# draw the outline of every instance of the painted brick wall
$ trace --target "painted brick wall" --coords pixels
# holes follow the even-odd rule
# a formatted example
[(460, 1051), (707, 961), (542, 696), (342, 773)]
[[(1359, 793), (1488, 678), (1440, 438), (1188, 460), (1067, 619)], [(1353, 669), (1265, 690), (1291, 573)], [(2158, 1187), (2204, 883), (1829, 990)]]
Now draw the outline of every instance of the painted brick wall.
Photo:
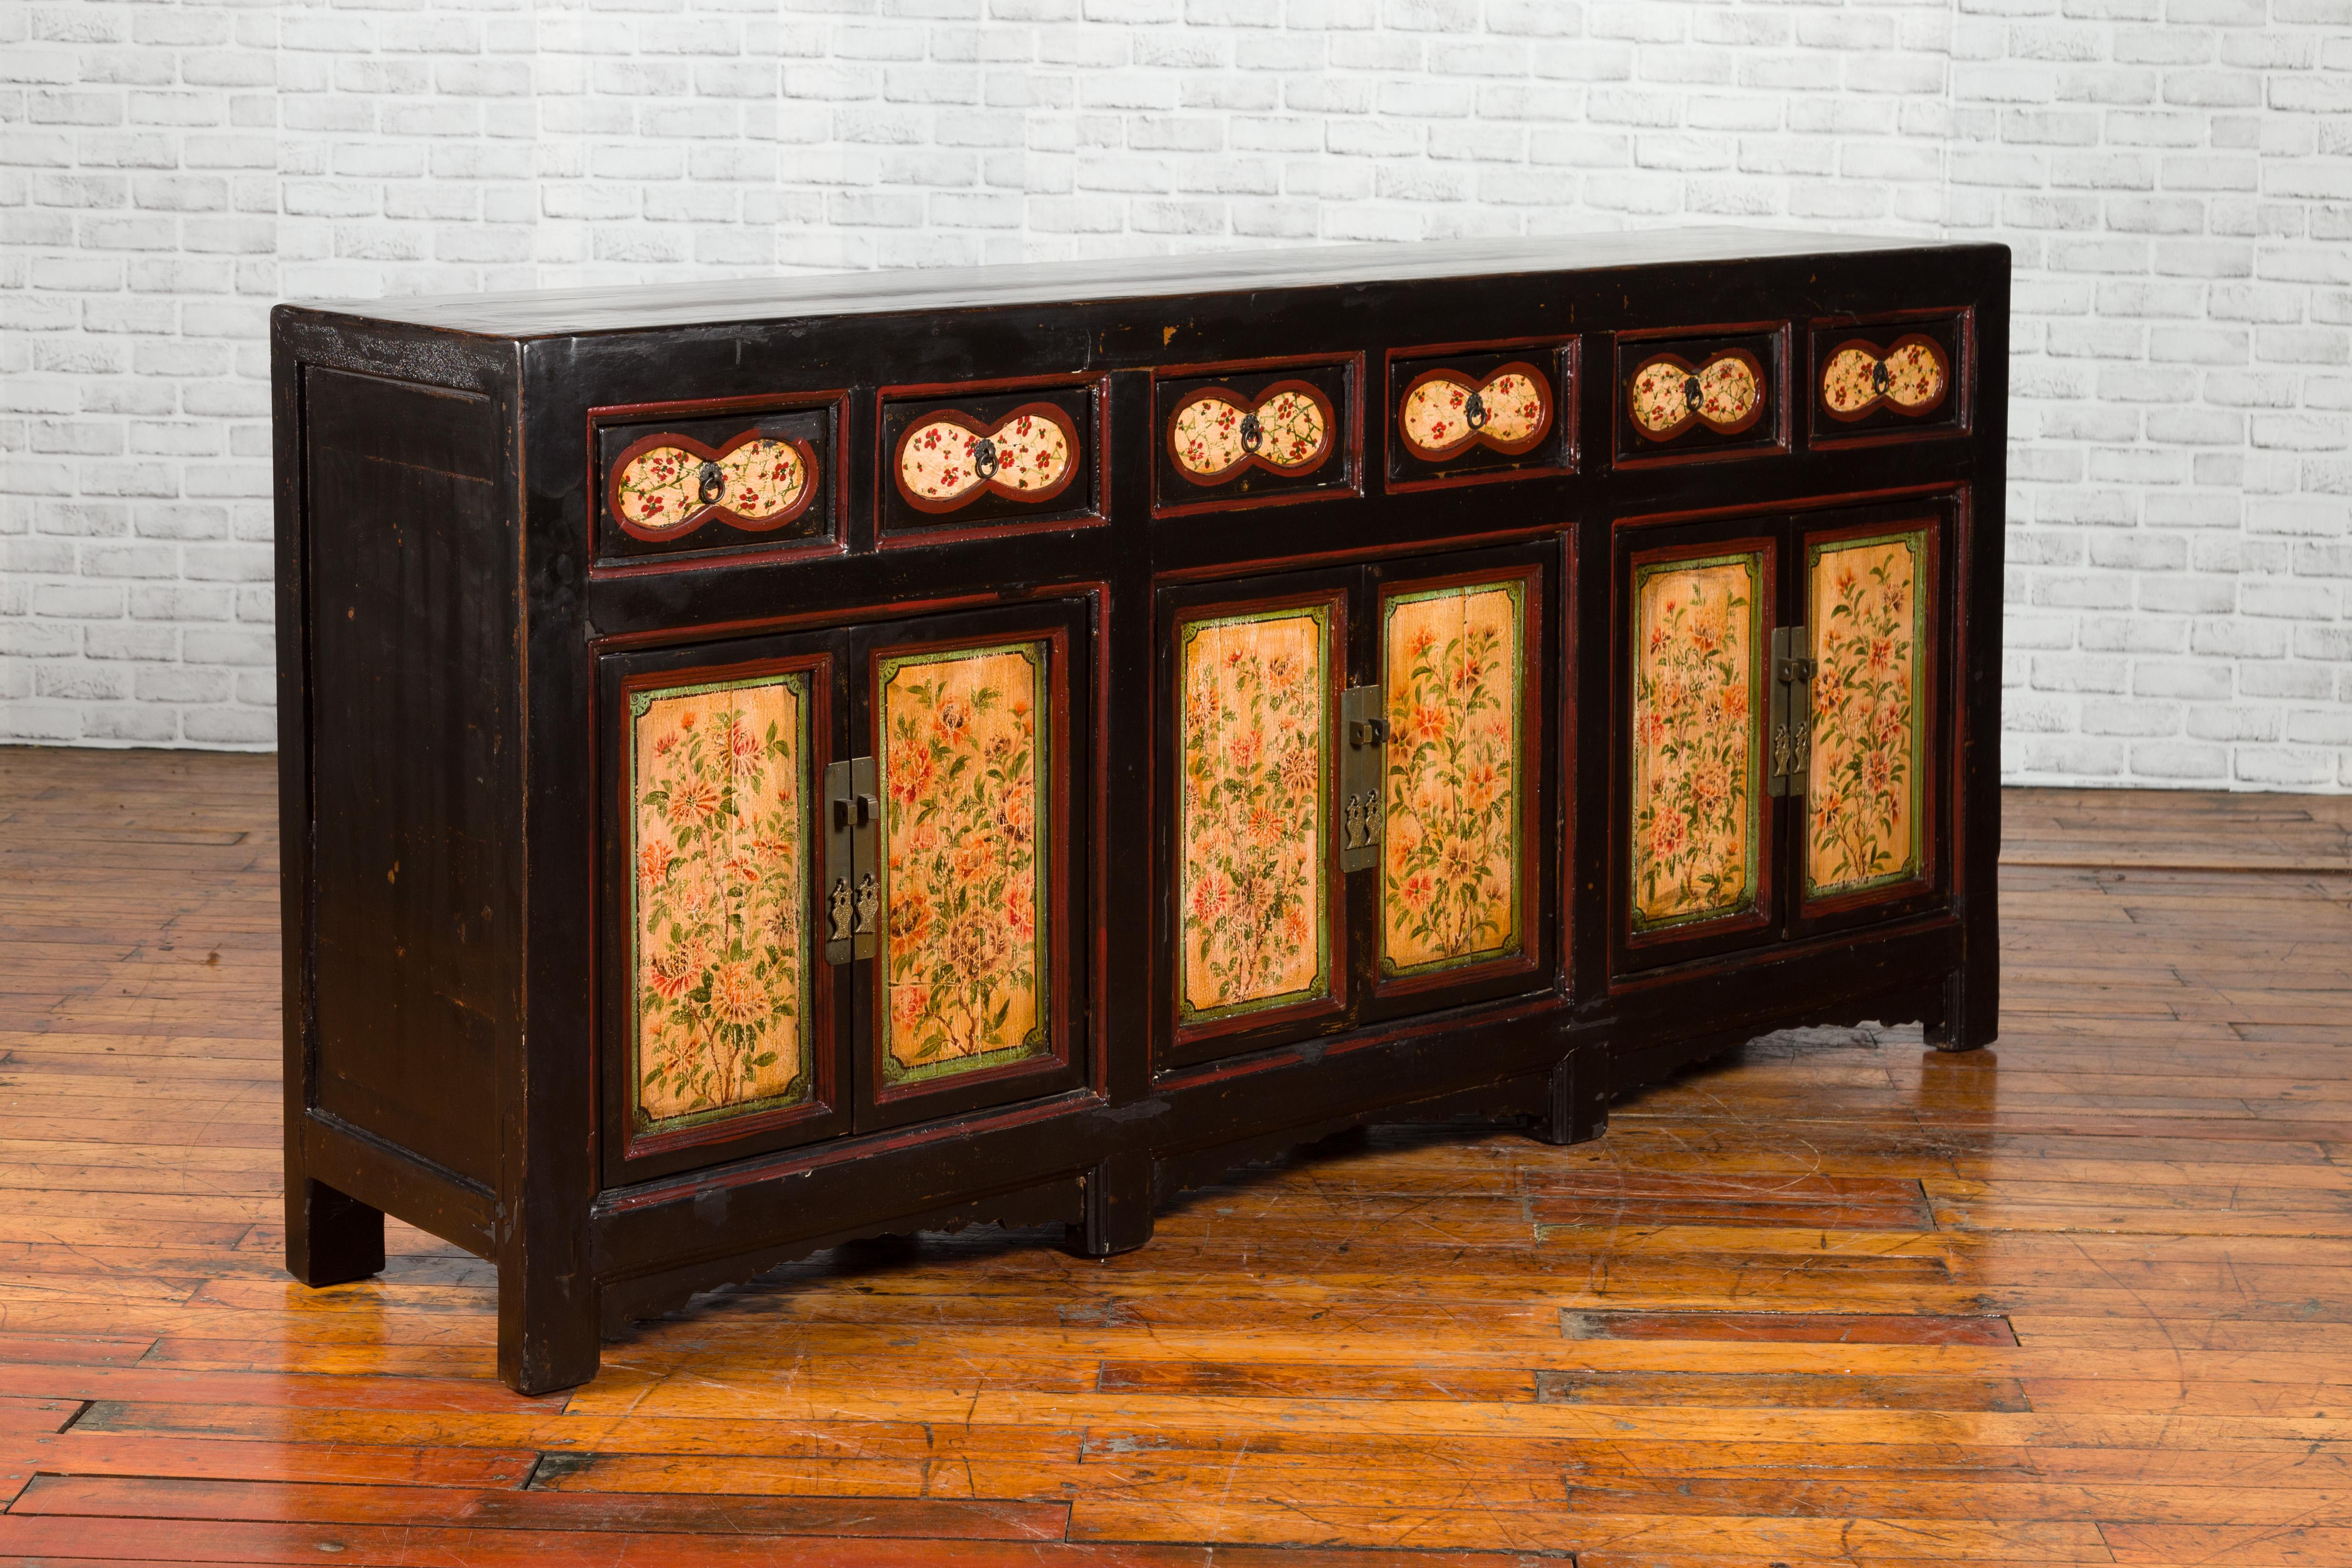
[(0, 739), (266, 747), (272, 740), (264, 318), (274, 300), (750, 273), (1721, 222), (1997, 237), (2018, 256), (2007, 771), (2022, 780), (2352, 789), (2352, 0), (1927, 0), (1845, 4), (1601, 0), (17, 0), (0, 12)]

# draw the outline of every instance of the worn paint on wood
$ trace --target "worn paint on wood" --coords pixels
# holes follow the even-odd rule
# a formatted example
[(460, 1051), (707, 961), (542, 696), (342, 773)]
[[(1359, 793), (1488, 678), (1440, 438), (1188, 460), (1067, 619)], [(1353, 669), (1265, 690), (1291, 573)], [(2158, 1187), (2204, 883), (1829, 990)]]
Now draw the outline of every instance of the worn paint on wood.
[(1042, 1054), (1048, 1051), (1046, 998), (1049, 903), (1045, 881), (1050, 740), (1046, 728), (1045, 647), (1027, 643), (886, 658), (879, 672), (879, 767), (888, 796), (883, 820), (884, 911), (889, 999), (880, 1062), (892, 1083), (931, 1079)]
[(1809, 619), (1817, 665), (1813, 680), (1806, 866), (1806, 890), (1818, 897), (1908, 881), (1918, 873), (1922, 851), (1924, 746), (1921, 572), (1926, 534), (1913, 531), (1813, 548), (1809, 552)]
[(1224, 1016), (1327, 995), (1331, 984), (1326, 891), (1328, 874), (1329, 613), (1320, 605), (1185, 622), (1181, 632), (1181, 728), (1179, 911), (1181, 923), (1181, 1014), (1190, 1019)]
[(631, 701), (635, 1095), (639, 1124), (656, 1131), (805, 1099), (810, 1086), (806, 1030), (809, 1012), (807, 799), (809, 687), (806, 674), (785, 672), (738, 682), (640, 692)]
[(1383, 973), (1406, 974), (1458, 967), (1513, 950), (1520, 942), (1525, 856), (1520, 838), (1525, 713), (1523, 585), (1510, 581), (1452, 587), (1396, 596), (1387, 601), (1383, 634), (1384, 674), (1391, 730), (1387, 750), (1381, 935)]
[(1761, 754), (1758, 734), (1762, 677), (1759, 613), (1761, 557), (1752, 552), (1641, 567), (1635, 573), (1633, 599), (1633, 789), (1630, 809), (1633, 923), (1637, 931), (1689, 924), (1745, 913), (1757, 897)]

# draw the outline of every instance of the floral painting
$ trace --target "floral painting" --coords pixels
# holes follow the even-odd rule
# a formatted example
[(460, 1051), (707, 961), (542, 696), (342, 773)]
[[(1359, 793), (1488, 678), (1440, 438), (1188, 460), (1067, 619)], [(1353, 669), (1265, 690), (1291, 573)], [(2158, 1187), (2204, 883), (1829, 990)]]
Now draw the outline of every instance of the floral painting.
[(1048, 1052), (1046, 911), (1048, 735), (1044, 717), (1047, 657), (1043, 644), (1020, 643), (886, 658), (878, 672), (879, 769), (887, 794), (882, 826), (885, 1009), (879, 1061), (886, 1081), (895, 1084), (954, 1074)]
[(800, 451), (790, 442), (759, 437), (723, 453), (715, 459), (720, 481), (715, 499), (702, 500), (704, 459), (680, 445), (656, 446), (631, 458), (614, 481), (614, 500), (622, 520), (649, 533), (680, 528), (713, 507), (723, 507), (746, 522), (757, 523), (787, 512), (802, 500), (808, 485), (808, 467)]
[(1813, 548), (1810, 554), (1810, 622), (1815, 644), (1806, 875), (1809, 894), (1829, 895), (1909, 879), (1918, 871), (1921, 849), (1919, 564), (1926, 536), (1913, 532)]
[[(1204, 394), (1180, 407), (1172, 422), (1171, 451), (1178, 465), (1198, 478), (1216, 478), (1245, 463), (1252, 455), (1277, 469), (1302, 471), (1318, 465), (1326, 453), (1331, 431), (1323, 407), (1301, 387), (1276, 387), (1255, 410), (1241, 407), (1222, 394)], [(1247, 445), (1242, 422), (1254, 413), (1260, 434), (1255, 453)]]
[[(1442, 456), (1477, 438), (1501, 447), (1518, 446), (1539, 434), (1549, 422), (1548, 388), (1532, 373), (1513, 370), (1496, 374), (1482, 386), (1474, 386), (1448, 372), (1422, 382), (1404, 397), (1400, 411), (1400, 427), (1406, 443), (1423, 455)], [(1480, 399), (1480, 422), (1473, 424), (1468, 400), (1475, 394)]]
[(1941, 402), (1948, 381), (1940, 348), (1930, 340), (1912, 335), (1902, 340), (1882, 356), (1874, 344), (1853, 342), (1836, 350), (1822, 372), (1822, 400), (1833, 415), (1844, 419), (1859, 418), (1884, 401), (1904, 413), (1924, 412)]
[[(1653, 439), (1669, 439), (1694, 417), (1717, 429), (1743, 429), (1759, 409), (1763, 394), (1755, 366), (1742, 354), (1724, 352), (1696, 370), (1669, 355), (1639, 365), (1628, 382), (1629, 412), (1638, 426)], [(1692, 382), (1697, 382), (1696, 402), (1692, 402)]]
[(653, 1130), (805, 1099), (810, 1092), (807, 813), (808, 677), (789, 672), (739, 682), (636, 693), (631, 700), (630, 762), (633, 837), (635, 1069), (638, 1124)]
[[(945, 507), (993, 483), (997, 490), (1024, 497), (1057, 492), (1068, 476), (1074, 457), (1073, 437), (1064, 424), (1039, 413), (1022, 411), (985, 435), (951, 418), (935, 418), (915, 428), (900, 444), (898, 478), (903, 493), (911, 499)], [(982, 440), (988, 440), (992, 467), (979, 461)]]
[(1181, 632), (1181, 755), (1178, 890), (1181, 939), (1180, 1016), (1189, 1021), (1301, 1001), (1328, 994), (1330, 979), (1327, 905), (1330, 690), (1328, 674), (1329, 611), (1318, 604), (1187, 622)]
[(1637, 931), (1718, 918), (1752, 908), (1757, 896), (1759, 764), (1757, 708), (1762, 676), (1759, 629), (1759, 555), (1741, 554), (1638, 567), (1633, 586), (1632, 863), (1632, 919)]
[(1515, 580), (1404, 594), (1386, 601), (1383, 643), (1386, 698), (1391, 729), (1387, 747), (1381, 927), (1382, 972), (1402, 975), (1473, 963), (1517, 949), (1520, 934), (1523, 587)]

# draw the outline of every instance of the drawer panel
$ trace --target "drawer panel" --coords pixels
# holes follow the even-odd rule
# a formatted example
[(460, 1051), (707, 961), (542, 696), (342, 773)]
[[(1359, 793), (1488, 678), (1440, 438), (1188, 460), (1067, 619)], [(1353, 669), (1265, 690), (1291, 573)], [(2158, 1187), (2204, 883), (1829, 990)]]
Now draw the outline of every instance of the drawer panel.
[(1785, 327), (1752, 324), (1745, 328), (1697, 329), (1673, 335), (1621, 335), (1616, 342), (1616, 461), (1619, 467), (1770, 455), (1788, 451), (1789, 433), (1783, 379)]
[(1922, 317), (1918, 313), (1874, 320), (1819, 319), (1810, 324), (1809, 438), (1815, 447), (1851, 445), (1963, 434), (1968, 424), (1970, 333), (1966, 311)]
[(591, 525), (592, 560), (602, 569), (751, 552), (804, 553), (840, 549), (839, 446), (843, 398), (826, 393), (822, 399), (736, 400), (591, 410), (596, 478)]
[(1098, 525), (1106, 519), (1107, 388), (1100, 379), (937, 389), (884, 389), (879, 397), (881, 475), (877, 494), (877, 533), (881, 548), (891, 549), (1025, 531)]
[(1571, 472), (1575, 466), (1575, 342), (1491, 344), (1395, 350), (1388, 363), (1388, 434), (1386, 486), (1391, 492)]
[(1310, 500), (1361, 492), (1360, 355), (1337, 361), (1183, 367), (1154, 372), (1157, 431), (1153, 510), (1160, 516)]

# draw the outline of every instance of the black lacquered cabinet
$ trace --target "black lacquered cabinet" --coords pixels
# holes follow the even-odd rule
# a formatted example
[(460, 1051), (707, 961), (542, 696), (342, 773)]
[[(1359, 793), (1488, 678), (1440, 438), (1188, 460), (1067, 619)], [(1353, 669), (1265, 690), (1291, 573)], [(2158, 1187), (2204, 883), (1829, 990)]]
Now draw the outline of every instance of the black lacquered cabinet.
[(733, 284), (278, 310), (275, 319), (289, 1270), (314, 1284), (373, 1272), (389, 1211), (498, 1262), (502, 1375), (533, 1391), (591, 1376), (601, 1333), (847, 1238), (978, 1220), (1062, 1224), (1083, 1252), (1142, 1245), (1161, 1197), (1288, 1145), (1378, 1118), (1518, 1117), (1555, 1143), (1598, 1135), (1612, 1094), (1731, 1042), (1790, 1024), (1917, 1019), (1947, 1048), (1982, 1045), (1996, 1029), (1993, 887), (2008, 263), (2003, 249), (1725, 232)]

